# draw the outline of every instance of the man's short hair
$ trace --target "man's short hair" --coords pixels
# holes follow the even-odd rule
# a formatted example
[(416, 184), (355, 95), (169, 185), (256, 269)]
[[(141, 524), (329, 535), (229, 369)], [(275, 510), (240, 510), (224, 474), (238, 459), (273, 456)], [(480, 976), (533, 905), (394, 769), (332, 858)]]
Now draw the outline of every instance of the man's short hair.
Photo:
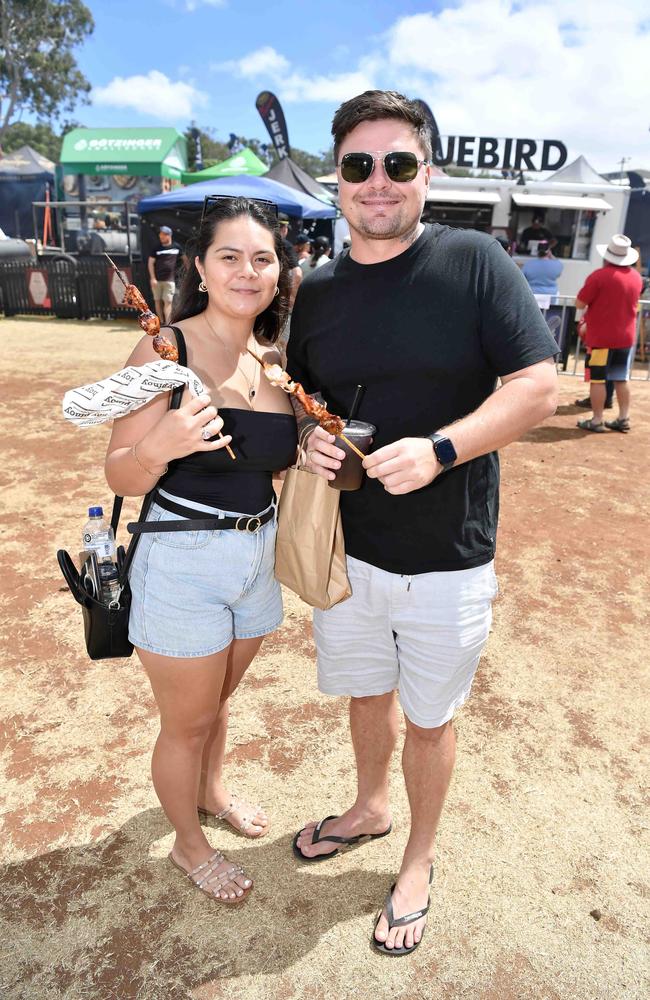
[(334, 138), (334, 155), (337, 162), (340, 146), (348, 134), (359, 125), (365, 122), (392, 119), (403, 122), (411, 126), (423, 150), (427, 162), (432, 160), (432, 148), (430, 128), (424, 113), (418, 103), (395, 91), (369, 90), (345, 102), (337, 110), (332, 121), (332, 134)]

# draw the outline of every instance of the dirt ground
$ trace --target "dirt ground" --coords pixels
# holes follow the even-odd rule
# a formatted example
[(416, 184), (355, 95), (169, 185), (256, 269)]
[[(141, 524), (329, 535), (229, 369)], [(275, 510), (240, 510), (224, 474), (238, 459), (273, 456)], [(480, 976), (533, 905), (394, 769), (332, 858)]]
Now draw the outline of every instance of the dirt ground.
[(211, 841), (248, 868), (257, 881), (254, 896), (237, 911), (213, 903), (183, 882), (166, 859), (172, 836), (149, 783), (149, 755), (157, 730), (153, 700), (136, 658), (92, 663), (84, 655), (80, 612), (65, 587), (54, 558), (58, 546), (76, 553), (87, 505), (111, 501), (101, 470), (107, 428), (77, 429), (62, 420), (60, 402), (65, 390), (119, 369), (138, 335), (135, 325), (91, 321), (83, 323), (24, 318), (0, 321), (4, 367), (2, 442), (3, 653), (0, 692), (2, 745), (0, 995), (15, 1000), (142, 998), (146, 1000), (348, 1000), (438, 1000), (630, 1000), (650, 995), (648, 920), (649, 910), (647, 673), (650, 449), (650, 383), (633, 383), (632, 434), (589, 435), (577, 429), (573, 398), (584, 393), (579, 380), (562, 376), (559, 413), (502, 453), (502, 508), (497, 567), (500, 581), (493, 631), (469, 702), (458, 715), (459, 761), (441, 825), (429, 924), (424, 943), (412, 957), (399, 960), (376, 955), (369, 945), (374, 916), (396, 871), (407, 834), (408, 809), (396, 755), (394, 763), (394, 833), (390, 838), (322, 865), (301, 868), (292, 856), (289, 841), (304, 821), (344, 809), (355, 789), (344, 701), (317, 694), (309, 609), (288, 593), (285, 625), (264, 646), (235, 699), (228, 757), (230, 787), (265, 805), (274, 820), (270, 836), (255, 843), (214, 827)]

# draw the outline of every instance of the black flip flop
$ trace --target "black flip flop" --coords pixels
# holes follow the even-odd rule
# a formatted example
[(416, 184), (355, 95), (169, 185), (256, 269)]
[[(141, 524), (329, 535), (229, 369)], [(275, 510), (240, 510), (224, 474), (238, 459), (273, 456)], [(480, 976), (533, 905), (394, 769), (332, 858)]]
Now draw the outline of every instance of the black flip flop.
[(302, 829), (296, 834), (292, 842), (292, 848), (294, 855), (302, 861), (307, 863), (325, 861), (347, 851), (362, 845), (373, 840), (382, 838), (391, 833), (392, 824), (382, 833), (359, 835), (348, 838), (337, 836), (320, 836), (320, 830), (325, 822), (340, 817), (333, 815), (324, 818), (316, 826), (312, 835), (311, 844), (330, 842), (342, 845), (330, 852), (312, 857), (305, 856), (298, 846), (298, 840), (302, 833)]
[[(405, 926), (420, 919), (428, 913), (430, 906), (430, 894), (428, 897), (427, 904), (424, 908), (395, 919), (392, 902), (392, 896), (396, 883), (392, 884), (384, 905), (377, 918), (371, 940), (375, 949), (390, 956), (400, 956), (410, 954), (415, 951), (423, 939), (426, 928), (425, 924), (420, 940), (414, 943), (412, 947), (390, 948), (386, 947), (385, 943), (377, 940), (375, 936), (376, 930), (384, 908), (388, 919), (389, 931), (396, 927)], [(431, 885), (433, 876), (433, 866), (430, 868), (429, 886)]]

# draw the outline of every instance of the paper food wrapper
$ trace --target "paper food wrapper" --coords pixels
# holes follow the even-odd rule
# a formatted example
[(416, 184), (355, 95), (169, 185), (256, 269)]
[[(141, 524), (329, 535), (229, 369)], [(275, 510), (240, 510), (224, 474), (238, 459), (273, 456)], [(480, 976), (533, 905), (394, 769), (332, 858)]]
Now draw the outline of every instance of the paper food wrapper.
[[(136, 410), (161, 393), (172, 390), (177, 386), (187, 384), (190, 394), (196, 397), (204, 393), (204, 387), (199, 377), (190, 369), (171, 361), (160, 360), (137, 366), (130, 366), (100, 381), (69, 390), (64, 397), (62, 407), (64, 417), (80, 427), (92, 426), (122, 417)], [(206, 436), (211, 426), (211, 422), (205, 425)]]

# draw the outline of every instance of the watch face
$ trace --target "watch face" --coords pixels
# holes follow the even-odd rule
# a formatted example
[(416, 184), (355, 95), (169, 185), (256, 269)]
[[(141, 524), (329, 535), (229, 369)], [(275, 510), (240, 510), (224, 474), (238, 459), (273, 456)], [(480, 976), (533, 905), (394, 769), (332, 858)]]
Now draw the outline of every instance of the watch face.
[(451, 441), (447, 438), (444, 438), (435, 442), (435, 453), (440, 463), (444, 466), (452, 464), (457, 459), (457, 454)]

